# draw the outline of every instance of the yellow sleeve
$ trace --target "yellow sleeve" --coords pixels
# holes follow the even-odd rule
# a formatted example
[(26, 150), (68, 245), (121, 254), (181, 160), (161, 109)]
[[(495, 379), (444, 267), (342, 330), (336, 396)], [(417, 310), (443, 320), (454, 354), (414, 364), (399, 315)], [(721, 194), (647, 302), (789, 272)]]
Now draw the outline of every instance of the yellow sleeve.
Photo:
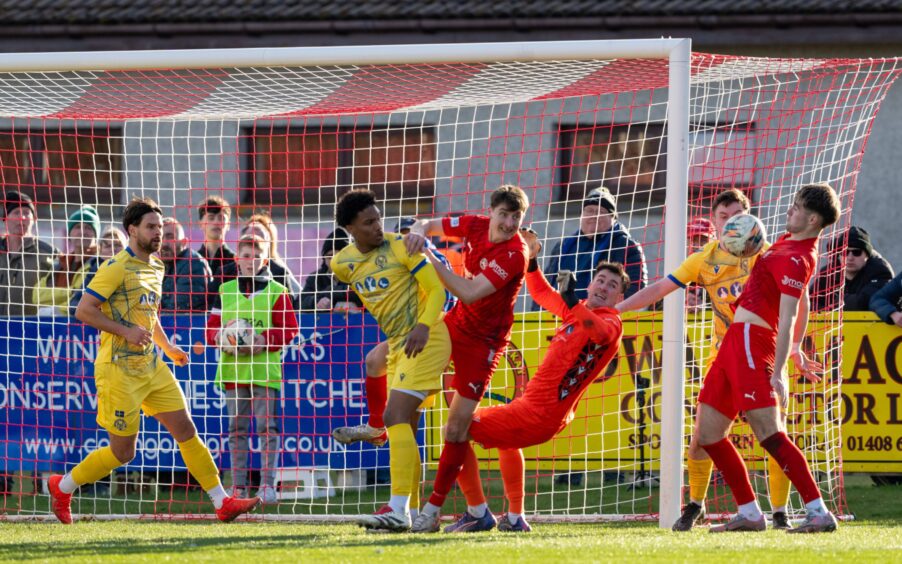
[(672, 273), (667, 277), (672, 281), (682, 287), (685, 287), (694, 282), (698, 281), (700, 270), (704, 260), (704, 250), (700, 250), (687, 257), (681, 265)]
[(121, 286), (124, 280), (125, 270), (123, 264), (111, 258), (100, 266), (91, 282), (85, 290), (86, 293), (90, 294), (104, 302)]
[(405, 265), (416, 278), (421, 289), (426, 295), (426, 301), (417, 321), (430, 327), (439, 321), (443, 313), (446, 298), (445, 289), (429, 259), (422, 252), (412, 255), (408, 254), (402, 238), (398, 237), (391, 240), (392, 251), (401, 263)]
[(340, 258), (343, 252), (339, 251), (339, 253), (334, 254), (330, 262), (330, 268), (337, 279), (341, 282), (346, 284), (349, 283), (348, 271), (346, 266), (340, 262)]

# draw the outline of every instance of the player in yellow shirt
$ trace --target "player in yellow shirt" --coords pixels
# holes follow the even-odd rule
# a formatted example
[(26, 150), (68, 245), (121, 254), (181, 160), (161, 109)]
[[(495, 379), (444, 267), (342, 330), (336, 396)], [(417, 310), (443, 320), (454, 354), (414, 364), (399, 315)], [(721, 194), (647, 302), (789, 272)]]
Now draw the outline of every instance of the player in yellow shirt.
[[(640, 310), (662, 299), (673, 291), (694, 284), (705, 289), (710, 299), (714, 316), (714, 331), (711, 348), (705, 362), (706, 372), (715, 357), (733, 317), (733, 304), (739, 297), (757, 259), (766, 248), (753, 257), (738, 258), (723, 249), (715, 239), (691, 255), (672, 273), (615, 306), (621, 312)], [(712, 461), (700, 446), (695, 431), (690, 442), (687, 459), (690, 489), (689, 502), (673, 527), (673, 531), (687, 531), (706, 517), (704, 504), (713, 468)], [(791, 528), (785, 511), (791, 484), (777, 463), (769, 456), (768, 474), (774, 528)], [(738, 189), (728, 189), (717, 195), (712, 203), (711, 210), (716, 231), (719, 237), (727, 220), (735, 215), (750, 212), (750, 200)]]
[(151, 254), (159, 250), (162, 240), (162, 211), (152, 199), (133, 199), (124, 211), (123, 225), (129, 236), (129, 246), (101, 265), (80, 300), (75, 315), (81, 321), (101, 331), (101, 341), (94, 368), (98, 402), (97, 423), (109, 432), (110, 444), (92, 452), (66, 475), (51, 476), (48, 483), (53, 513), (62, 523), (71, 524), (71, 495), (79, 486), (97, 481), (134, 458), (141, 410), (159, 420), (175, 439), (189, 471), (212, 499), (218, 519), (228, 522), (258, 506), (260, 498), (240, 499), (228, 497), (220, 482), (217, 468), (208, 449), (198, 436), (188, 411), (183, 393), (167, 364), (160, 359), (154, 346), (159, 346), (167, 357), (180, 367), (188, 363), (188, 355), (169, 340), (159, 323), (158, 314), (164, 269), (162, 262)]
[(388, 362), (389, 394), (383, 417), (389, 439), (391, 487), (389, 510), (360, 518), (359, 523), (371, 530), (401, 532), (411, 528), (410, 504), (418, 508), (419, 502), (410, 498), (418, 494), (421, 464), (415, 434), (420, 418), (419, 410), (430, 405), (441, 386), (441, 376), (450, 359), (451, 341), (443, 319), (443, 312), (446, 296), (444, 288), (430, 261), (421, 253), (409, 255), (401, 235), (383, 232), (381, 213), (377, 207), (374, 193), (368, 190), (352, 190), (341, 197), (336, 207), (336, 223), (353, 236), (354, 242), (333, 256), (330, 266), (336, 277), (355, 291), (387, 337), (389, 345)]

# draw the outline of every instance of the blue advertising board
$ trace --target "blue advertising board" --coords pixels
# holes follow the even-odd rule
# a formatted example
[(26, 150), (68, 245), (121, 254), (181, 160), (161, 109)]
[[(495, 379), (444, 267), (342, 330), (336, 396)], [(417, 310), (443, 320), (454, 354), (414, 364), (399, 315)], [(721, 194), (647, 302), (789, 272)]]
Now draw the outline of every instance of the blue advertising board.
[[(97, 331), (67, 318), (16, 318), (0, 320), (0, 468), (8, 473), (19, 471), (65, 471), (94, 449), (108, 444), (107, 433), (96, 424), (96, 393), (93, 371), (99, 343)], [(300, 335), (283, 351), (283, 376), (281, 410), (281, 467), (375, 468), (388, 466), (388, 449), (375, 449), (363, 443), (346, 447), (335, 442), (330, 434), (332, 427), (357, 424), (365, 420), (364, 355), (382, 338), (375, 320), (365, 314), (300, 314)], [(162, 326), (173, 341), (189, 353), (190, 363), (183, 368), (170, 365), (185, 393), (192, 418), (220, 468), (229, 468), (228, 419), (223, 392), (213, 384), (220, 351), (204, 345), (205, 315), (162, 316)], [(143, 417), (136, 458), (128, 467), (145, 469), (184, 467), (175, 442), (154, 418)], [(252, 435), (251, 451), (259, 450), (259, 441)], [(259, 467), (259, 457), (255, 454), (250, 467)]]

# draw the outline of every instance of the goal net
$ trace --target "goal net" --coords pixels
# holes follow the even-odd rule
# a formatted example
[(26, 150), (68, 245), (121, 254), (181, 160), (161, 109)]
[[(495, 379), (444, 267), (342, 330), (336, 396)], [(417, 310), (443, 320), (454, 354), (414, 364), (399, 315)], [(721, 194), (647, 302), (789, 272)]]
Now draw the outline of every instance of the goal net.
[[(862, 154), (881, 102), (899, 73), (898, 59), (771, 59), (700, 54), (674, 58), (680, 40), (286, 50), (8, 56), (0, 69), (0, 164), (7, 234), (0, 263), (0, 513), (27, 519), (48, 516), (47, 476), (67, 471), (109, 439), (95, 420), (98, 398), (93, 371), (100, 359), (97, 332), (73, 318), (74, 307), (95, 264), (118, 251), (109, 228), (121, 225), (121, 209), (134, 196), (150, 196), (178, 223), (163, 240), (166, 275), (160, 321), (170, 337), (190, 355), (188, 366), (174, 368), (200, 436), (212, 452), (227, 489), (240, 485), (244, 494), (273, 484), (279, 501), (264, 508), (264, 518), (336, 519), (374, 511), (388, 499), (388, 447), (337, 444), (332, 429), (366, 422), (365, 356), (383, 338), (375, 321), (323, 269), (323, 254), (345, 244), (332, 237), (335, 201), (351, 187), (368, 187), (378, 194), (386, 231), (397, 231), (401, 219), (488, 212), (487, 194), (502, 184), (519, 184), (531, 198), (527, 219), (545, 246), (540, 262), (551, 279), (582, 252), (626, 262), (636, 290), (669, 274), (692, 249), (686, 225), (709, 215), (712, 199), (725, 188), (742, 189), (773, 239), (780, 234), (793, 195), (804, 183), (830, 182), (842, 200), (842, 219), (825, 233), (820, 252), (827, 274), (811, 291), (823, 306), (812, 317), (805, 349), (827, 365), (827, 376), (819, 385), (793, 380), (788, 422), (790, 436), (804, 451), (830, 508), (845, 514), (841, 462), (842, 264), (841, 241), (849, 223)], [(625, 315), (623, 349), (581, 400), (574, 420), (554, 441), (526, 450), (526, 513), (552, 519), (672, 519), (682, 502), (683, 460), (714, 324), (710, 301), (691, 288), (667, 299), (665, 308)], [(240, 234), (253, 231), (273, 241), (272, 275), (287, 286), (298, 312), (300, 332), (284, 350), (278, 399), (267, 403), (258, 388), (224, 389), (214, 382), (221, 355), (206, 334), (219, 283), (235, 276), (233, 261), (201, 250), (223, 217), (199, 214), (199, 204), (215, 195), (232, 205), (223, 238), (234, 251)], [(82, 515), (186, 517), (209, 515), (210, 502), (190, 478), (174, 440), (154, 418), (142, 416), (136, 458), (105, 479), (77, 491), (73, 511)], [(538, 310), (524, 289), (517, 304), (513, 338), (483, 403), (506, 403), (519, 395), (541, 362), (557, 321)], [(419, 432), (425, 493), (431, 491), (450, 394), (446, 392), (422, 418)], [(760, 499), (767, 500), (764, 456), (747, 425), (738, 420), (731, 436), (748, 461)], [(616, 222), (610, 226), (582, 216), (588, 191), (604, 186), (616, 199)], [(496, 452), (477, 449), (492, 511), (505, 510)], [(732, 499), (715, 473), (707, 504), (713, 515), (734, 511)], [(444, 237), (433, 242), (457, 267), (466, 243)], [(448, 513), (466, 510), (459, 492), (448, 499)], [(794, 492), (789, 507), (797, 515), (801, 505)], [(681, 76), (683, 96), (670, 87)], [(742, 285), (717, 289), (737, 294)], [(215, 257), (207, 263), (191, 251)]]

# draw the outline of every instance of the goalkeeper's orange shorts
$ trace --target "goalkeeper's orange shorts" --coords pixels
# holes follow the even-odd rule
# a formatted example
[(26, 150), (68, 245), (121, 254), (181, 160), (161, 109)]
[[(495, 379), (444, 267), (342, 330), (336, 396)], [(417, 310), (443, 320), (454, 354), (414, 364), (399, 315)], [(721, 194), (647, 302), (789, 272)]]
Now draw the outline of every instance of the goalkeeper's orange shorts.
[(98, 402), (97, 423), (112, 434), (120, 436), (131, 436), (137, 434), (140, 428), (140, 413), (142, 409), (148, 416), (187, 409), (187, 405), (184, 395), (173, 374), (165, 362), (158, 358), (146, 374), (128, 374), (114, 363), (102, 362), (95, 365), (95, 378)]
[(470, 438), (485, 448), (514, 449), (524, 448), (544, 443), (552, 439), (567, 424), (558, 417), (542, 417), (539, 410), (520, 400), (516, 400), (509, 404), (477, 408), (469, 429)]

